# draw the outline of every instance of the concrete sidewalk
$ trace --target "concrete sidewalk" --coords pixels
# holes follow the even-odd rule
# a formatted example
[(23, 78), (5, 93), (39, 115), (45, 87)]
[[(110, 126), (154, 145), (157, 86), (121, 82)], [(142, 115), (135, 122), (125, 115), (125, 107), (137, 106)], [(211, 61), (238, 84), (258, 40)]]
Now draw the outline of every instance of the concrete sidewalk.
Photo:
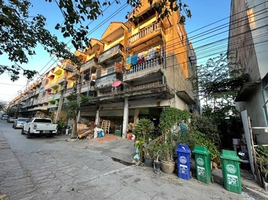
[[(89, 140), (79, 140), (78, 145), (80, 142), (84, 143), (85, 141), (86, 148), (97, 151), (101, 151), (101, 153), (109, 156), (115, 159), (120, 162), (127, 164), (134, 164), (133, 158), (135, 153), (134, 141), (126, 139), (110, 134), (111, 135), (106, 135), (102, 138), (97, 138)], [(250, 171), (240, 169), (241, 173), (241, 180), (242, 188), (244, 192), (250, 191), (255, 194), (264, 198), (264, 199), (268, 199), (268, 191), (265, 190), (258, 185)], [(214, 184), (221, 184), (224, 188), (224, 182), (221, 169), (212, 169), (212, 175)], [(194, 163), (191, 163), (191, 168), (193, 167)], [(177, 176), (175, 172), (173, 176)]]

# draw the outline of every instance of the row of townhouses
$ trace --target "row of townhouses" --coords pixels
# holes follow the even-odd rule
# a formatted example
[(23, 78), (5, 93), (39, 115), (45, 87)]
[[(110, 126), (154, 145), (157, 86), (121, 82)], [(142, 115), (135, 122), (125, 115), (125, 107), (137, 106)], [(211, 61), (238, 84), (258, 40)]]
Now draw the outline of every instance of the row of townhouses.
[(20, 116), (25, 116), (29, 117), (38, 116), (49, 116), (54, 115), (55, 123), (64, 113), (61, 105), (67, 102), (66, 97), (73, 93), (80, 93), (86, 96), (90, 97), (90, 101), (85, 105), (80, 108), (79, 122), (94, 122), (100, 125), (104, 120), (109, 122), (110, 132), (114, 133), (116, 127), (120, 127), (121, 135), (125, 136), (129, 122), (136, 123), (139, 118), (148, 118), (158, 125), (158, 120), (163, 107), (174, 107), (183, 110), (187, 110), (191, 112), (199, 112), (199, 107), (198, 102), (192, 90), (192, 83), (186, 79), (194, 74), (196, 61), (194, 50), (191, 44), (188, 40), (184, 26), (178, 23), (180, 18), (179, 12), (175, 12), (170, 16), (162, 20), (158, 21), (157, 13), (148, 3), (148, 1), (144, 1), (142, 6), (135, 14), (139, 19), (138, 21), (116, 22), (111, 22), (103, 34), (100, 39), (91, 38), (90, 43), (91, 47), (81, 51), (77, 50), (74, 54), (79, 57), (83, 64), (80, 69), (75, 66), (68, 60), (63, 60), (56, 66), (45, 74), (42, 78), (31, 85), (11, 102), (10, 106), (17, 106)]

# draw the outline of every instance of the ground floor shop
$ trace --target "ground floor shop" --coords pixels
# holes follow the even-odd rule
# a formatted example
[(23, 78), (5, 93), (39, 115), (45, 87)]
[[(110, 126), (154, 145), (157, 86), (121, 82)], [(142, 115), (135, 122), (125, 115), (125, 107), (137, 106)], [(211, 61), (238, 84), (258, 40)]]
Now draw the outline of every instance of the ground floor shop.
[[(132, 100), (125, 99), (124, 102), (109, 103), (104, 104), (87, 106), (81, 107), (80, 113), (80, 117), (79, 121), (86, 124), (93, 122), (101, 128), (103, 128), (106, 134), (113, 134), (121, 136), (125, 138), (127, 134), (131, 129), (130, 125), (135, 125), (139, 119), (146, 118), (151, 120), (154, 124), (157, 132), (161, 112), (164, 107), (174, 107), (173, 99), (170, 100), (158, 101), (154, 99), (145, 99), (132, 101)], [(187, 108), (184, 104), (181, 108)]]

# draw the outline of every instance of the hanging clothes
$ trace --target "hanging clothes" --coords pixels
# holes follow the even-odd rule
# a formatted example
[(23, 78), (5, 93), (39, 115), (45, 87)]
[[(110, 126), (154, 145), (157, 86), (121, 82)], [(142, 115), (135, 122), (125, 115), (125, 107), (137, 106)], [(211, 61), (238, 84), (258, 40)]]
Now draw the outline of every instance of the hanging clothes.
[(135, 55), (131, 57), (131, 65), (136, 65), (138, 61), (138, 55)]

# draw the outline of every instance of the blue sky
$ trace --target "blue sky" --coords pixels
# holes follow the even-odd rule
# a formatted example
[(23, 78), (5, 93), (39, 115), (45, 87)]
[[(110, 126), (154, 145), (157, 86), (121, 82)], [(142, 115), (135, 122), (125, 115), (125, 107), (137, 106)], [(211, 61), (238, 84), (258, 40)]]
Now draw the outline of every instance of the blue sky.
[[(215, 42), (228, 37), (228, 19), (230, 12), (230, 4), (231, 0), (183, 0), (189, 7), (192, 13), (192, 18), (188, 18), (185, 26), (190, 40), (195, 48), (198, 59), (198, 64), (203, 64), (211, 54), (212, 51), (216, 53), (224, 49), (227, 43), (227, 40), (222, 42)], [(94, 31), (87, 37), (99, 39), (111, 21), (119, 21), (126, 22), (125, 15), (132, 10), (128, 5), (125, 9), (124, 7), (125, 1), (121, 0), (121, 4), (114, 4), (105, 11), (103, 16), (99, 17), (95, 22), (88, 22), (90, 29)], [(44, 0), (32, 0), (33, 6), (31, 9), (31, 14), (34, 15), (38, 13), (43, 14), (47, 19), (47, 27), (63, 41), (67, 43), (71, 46), (70, 39), (60, 37), (59, 31), (53, 30), (57, 22), (61, 23), (63, 20), (61, 13), (54, 3), (49, 3)], [(18, 91), (24, 90), (27, 83), (26, 78), (22, 77), (19, 81), (11, 82), (9, 77), (6, 73), (0, 76), (0, 88), (3, 88), (0, 92), (0, 101), (10, 101), (18, 95)], [(36, 49), (37, 55), (33, 56), (29, 59), (29, 63), (22, 65), (25, 69), (33, 69), (37, 70), (42, 74), (56, 65), (56, 59), (52, 57), (44, 51), (42, 46), (38, 45)], [(0, 55), (1, 64), (8, 65), (12, 64), (5, 55)], [(122, 9), (117, 15), (111, 16), (117, 9)], [(202, 35), (206, 30), (208, 33)], [(96, 30), (93, 29), (99, 26)], [(217, 30), (214, 29), (218, 26)], [(111, 19), (107, 19), (111, 17)]]

